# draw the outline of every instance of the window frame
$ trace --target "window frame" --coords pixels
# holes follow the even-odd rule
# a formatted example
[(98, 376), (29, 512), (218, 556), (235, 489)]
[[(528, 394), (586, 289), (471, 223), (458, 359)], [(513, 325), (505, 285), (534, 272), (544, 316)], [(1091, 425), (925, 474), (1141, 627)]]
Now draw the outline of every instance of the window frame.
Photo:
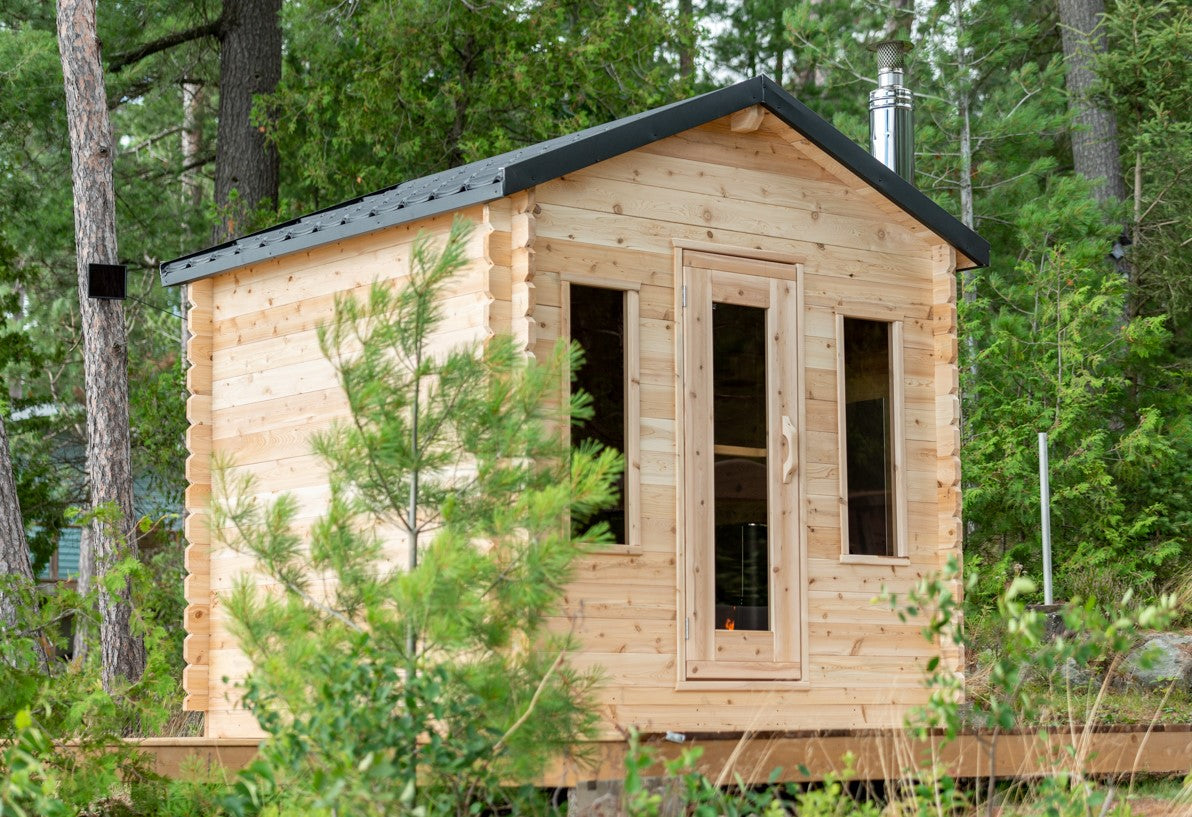
[[(623, 346), (625, 442), (625, 449), (622, 453), (625, 460), (623, 501), (625, 516), (626, 542), (613, 543), (595, 552), (600, 554), (639, 555), (643, 554), (641, 516), (640, 341), (640, 282), (610, 279), (579, 273), (561, 273), (560, 278), (561, 336), (571, 343), (571, 284), (623, 292), (624, 341)], [(564, 394), (570, 394), (572, 384), (570, 370), (565, 373)], [(572, 431), (569, 425), (566, 432), (569, 445)]]
[[(906, 387), (904, 371), (905, 350), (904, 341), (904, 320), (855, 305), (834, 310), (836, 349), (839, 484), (841, 546), (839, 561), (846, 564), (897, 565), (910, 564), (906, 478), (905, 439), (905, 395)], [(890, 350), (891, 439), (893, 452), (892, 483), (894, 514), (894, 554), (882, 556), (850, 553), (848, 492), (845, 351), (845, 319), (857, 319), (888, 324), (890, 328)]]
[[(802, 385), (804, 365), (802, 336), (803, 294), (803, 264), (795, 259), (759, 251), (676, 241), (675, 266), (676, 320), (676, 428), (680, 471), (676, 480), (679, 587), (677, 689), (767, 689), (806, 689), (808, 627), (806, 526), (801, 514), (805, 489), (805, 412)], [(695, 434), (710, 434), (711, 415), (693, 393), (700, 362), (693, 359), (694, 306), (704, 291), (710, 307), (714, 297), (711, 279), (702, 287), (691, 287), (690, 269), (707, 269), (710, 263), (715, 271), (767, 281), (772, 294), (767, 311), (767, 332), (779, 352), (766, 366), (777, 370), (774, 378), (767, 377), (767, 400), (781, 411), (768, 417), (768, 425), (788, 441), (775, 442), (775, 431), (771, 430), (767, 467), (781, 476), (789, 446), (793, 447), (793, 472), (789, 482), (771, 486), (771, 519), (778, 519), (778, 536), (768, 535), (772, 572), (777, 565), (788, 579), (782, 586), (772, 577), (770, 597), (772, 630), (762, 631), (720, 631), (714, 629), (714, 592), (710, 570), (695, 570), (695, 564), (710, 566), (715, 555), (714, 543), (699, 538), (698, 529), (708, 527), (698, 509), (708, 488), (698, 486)], [(703, 336), (704, 356), (711, 353), (710, 335)], [(769, 643), (761, 647), (766, 657), (759, 660), (758, 636)], [(788, 436), (782, 433), (782, 416), (789, 417)], [(772, 339), (779, 326), (785, 329), (780, 340)], [(699, 616), (701, 601), (707, 609)]]

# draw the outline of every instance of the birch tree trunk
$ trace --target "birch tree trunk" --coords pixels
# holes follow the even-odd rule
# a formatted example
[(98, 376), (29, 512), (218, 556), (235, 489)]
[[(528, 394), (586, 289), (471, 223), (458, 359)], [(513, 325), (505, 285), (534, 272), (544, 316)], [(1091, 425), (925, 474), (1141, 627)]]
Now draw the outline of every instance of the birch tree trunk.
[(130, 444), (126, 335), (122, 301), (87, 298), (87, 264), (118, 262), (115, 227), (114, 142), (108, 112), (96, 24), (96, 0), (59, 0), (57, 12), (58, 40), (64, 77), (67, 119), (71, 146), (77, 264), (83, 343), (88, 442), (87, 457), (92, 509), (112, 505), (120, 517), (112, 522), (91, 521), (91, 559), (99, 601), (102, 680), (106, 691), (116, 691), (120, 680), (137, 681), (143, 673), (146, 659), (143, 640), (132, 633), (131, 589), (127, 580), (119, 587), (109, 588), (103, 578), (118, 561), (136, 553)]
[[(0, 418), (0, 577), (16, 576), (32, 584), (34, 580), (21, 512), (18, 499), (8, 440), (2, 415)], [(0, 631), (7, 631), (17, 624), (17, 608), (15, 600), (8, 594), (0, 592)]]
[(282, 0), (225, 0), (221, 35), (219, 103), (216, 157), (215, 202), (221, 214), (214, 239), (221, 241), (246, 233), (251, 213), (266, 201), (276, 204), (278, 194), (279, 160), (276, 148), (268, 141), (265, 133), (252, 125), (251, 114), (254, 95), (272, 93), (280, 80), (282, 42), (279, 16)]
[(201, 82), (193, 81), (184, 81), (181, 86), (183, 118), (181, 137), (181, 147), (184, 170), (181, 179), (184, 202), (193, 208), (202, 207), (203, 189), (197, 164), (202, 150), (202, 128), (201, 113), (204, 106), (205, 88)]
[(1071, 133), (1074, 166), (1077, 173), (1090, 180), (1100, 180), (1093, 192), (1098, 201), (1105, 203), (1123, 200), (1125, 193), (1121, 170), (1115, 113), (1099, 105), (1091, 93), (1097, 79), (1091, 65), (1093, 54), (1106, 52), (1107, 44), (1100, 23), (1105, 9), (1104, 0), (1058, 0), (1058, 4), (1069, 104), (1075, 126)]

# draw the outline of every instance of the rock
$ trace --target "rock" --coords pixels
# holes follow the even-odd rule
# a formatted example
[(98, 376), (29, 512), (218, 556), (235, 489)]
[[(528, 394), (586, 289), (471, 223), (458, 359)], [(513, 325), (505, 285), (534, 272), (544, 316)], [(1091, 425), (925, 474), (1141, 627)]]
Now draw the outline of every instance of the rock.
[[(1132, 682), (1150, 688), (1165, 687), (1174, 679), (1178, 688), (1192, 690), (1192, 635), (1164, 633), (1149, 638), (1140, 646), (1131, 652), (1123, 664), (1123, 671)], [(1142, 667), (1142, 656), (1149, 652), (1153, 654), (1154, 660), (1148, 668)]]
[(1100, 687), (1101, 681), (1101, 672), (1096, 668), (1087, 664), (1079, 664), (1074, 658), (1067, 658), (1061, 668), (1062, 677), (1073, 687), (1086, 687), (1094, 684)]
[(619, 781), (586, 781), (569, 791), (567, 814), (579, 817), (618, 817), (621, 813), (621, 786)]
[[(584, 781), (569, 791), (567, 813), (573, 817), (623, 817), (623, 781), (617, 780)], [(681, 781), (674, 778), (645, 777), (642, 782), (645, 790), (661, 795), (658, 813), (661, 817), (681, 817), (685, 812)]]

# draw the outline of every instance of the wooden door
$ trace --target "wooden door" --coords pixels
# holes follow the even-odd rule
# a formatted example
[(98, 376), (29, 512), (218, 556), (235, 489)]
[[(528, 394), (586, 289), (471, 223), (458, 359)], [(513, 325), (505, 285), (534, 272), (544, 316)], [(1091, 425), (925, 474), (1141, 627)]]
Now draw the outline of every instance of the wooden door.
[(802, 675), (801, 566), (798, 510), (799, 480), (796, 265), (685, 250), (681, 270), (680, 293), (682, 366), (679, 404), (684, 430), (681, 548), (684, 568), (682, 627), (685, 654), (682, 681), (799, 680)]

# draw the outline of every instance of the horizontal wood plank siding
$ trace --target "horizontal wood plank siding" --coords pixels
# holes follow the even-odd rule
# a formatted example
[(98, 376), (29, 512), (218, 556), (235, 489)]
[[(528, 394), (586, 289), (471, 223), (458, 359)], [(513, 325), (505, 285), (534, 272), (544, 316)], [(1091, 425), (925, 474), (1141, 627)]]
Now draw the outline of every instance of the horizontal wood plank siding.
[[(757, 133), (734, 135), (726, 121), (713, 123), (540, 185), (535, 192), (535, 349), (546, 350), (560, 327), (558, 287), (562, 275), (584, 274), (640, 285), (642, 554), (600, 553), (583, 559), (552, 629), (574, 632), (583, 646), (574, 660), (579, 667), (601, 667), (606, 681), (598, 694), (602, 738), (612, 739), (628, 726), (657, 731), (890, 727), (898, 725), (909, 708), (925, 701), (920, 671), (939, 648), (922, 637), (923, 620), (901, 621), (888, 604), (874, 602), (885, 589), (903, 593), (941, 564), (943, 512), (937, 483), (956, 468), (943, 458), (937, 420), (947, 395), (938, 393), (949, 363), (940, 361), (940, 289), (944, 275), (938, 239), (849, 175), (814, 158), (810, 146), (782, 137), (767, 118)], [(802, 263), (805, 442), (803, 517), (808, 553), (806, 673), (801, 688), (727, 681), (723, 690), (676, 689), (681, 600), (676, 555), (676, 352), (675, 239), (783, 255)], [(841, 563), (836, 328), (836, 313), (903, 323), (908, 559), (896, 565)]]
[[(191, 470), (210, 469), (210, 455), (226, 457), (233, 463), (232, 476), (252, 475), (254, 497), (267, 502), (283, 492), (293, 493), (299, 505), (297, 528), (302, 531), (324, 510), (328, 496), (325, 467), (311, 451), (311, 435), (347, 418), (346, 400), (317, 342), (317, 327), (331, 318), (337, 297), (364, 297), (375, 281), (399, 287), (409, 272), (414, 239), (424, 231), (437, 246), (445, 240), (453, 218), (444, 216), (390, 229), (237, 270), (191, 286), (209, 288), (207, 343), (208, 350), (206, 404), (211, 419), (191, 430), (197, 446), (205, 428), (206, 448), (191, 450), (204, 456)], [(254, 571), (252, 558), (219, 543), (218, 535), (204, 554), (205, 575), (188, 558), (188, 588), (203, 585), (211, 606), (208, 612), (192, 602), (188, 612), (188, 695), (207, 712), (206, 726), (208, 737), (248, 737), (260, 734), (254, 719), (239, 706), (239, 686), (250, 666), (231, 634), (220, 600), (239, 576), (250, 575), (263, 591), (273, 586)], [(468, 248), (469, 264), (447, 285), (445, 320), (433, 344), (439, 350), (489, 338), (494, 317), (492, 280), (507, 280), (510, 261), (507, 214), (475, 206), (460, 214), (476, 223)], [(385, 558), (394, 565), (403, 562), (402, 536), (393, 536)], [(188, 550), (197, 553), (208, 546), (197, 518)], [(490, 275), (501, 261), (501, 275)], [(504, 223), (503, 233), (491, 222)], [(200, 486), (192, 477), (192, 492)]]

